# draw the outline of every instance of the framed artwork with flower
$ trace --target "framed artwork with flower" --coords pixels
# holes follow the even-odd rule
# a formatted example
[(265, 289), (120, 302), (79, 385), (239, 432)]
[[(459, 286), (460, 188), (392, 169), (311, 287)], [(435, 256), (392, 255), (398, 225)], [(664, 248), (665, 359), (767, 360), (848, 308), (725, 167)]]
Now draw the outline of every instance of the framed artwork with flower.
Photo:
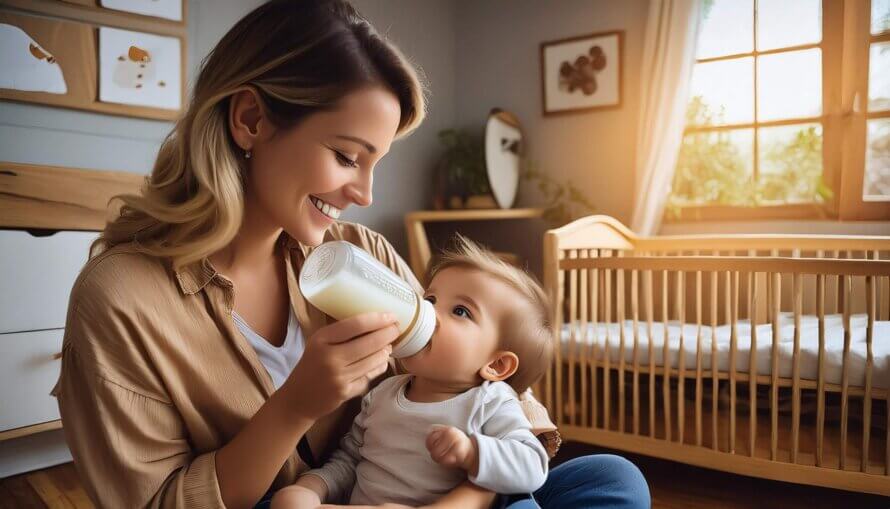
[(623, 31), (611, 31), (573, 37), (552, 41), (542, 42), (540, 46), (542, 93), (542, 110), (544, 115), (552, 115), (621, 107), (622, 75)]

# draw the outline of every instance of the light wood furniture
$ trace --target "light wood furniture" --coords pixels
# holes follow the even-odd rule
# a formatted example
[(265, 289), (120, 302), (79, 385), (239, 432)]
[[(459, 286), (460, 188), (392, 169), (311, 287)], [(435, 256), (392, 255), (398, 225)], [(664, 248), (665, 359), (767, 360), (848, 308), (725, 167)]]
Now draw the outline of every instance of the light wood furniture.
[[(428, 238), (423, 223), (435, 222), (466, 221), (492, 221), (518, 219), (534, 219), (543, 217), (543, 209), (535, 208), (518, 208), (516, 209), (469, 209), (416, 211), (407, 213), (404, 220), (409, 244), (409, 262), (412, 270), (418, 278), (421, 278), (431, 257), (431, 251)], [(499, 253), (502, 257), (505, 253)], [(504, 257), (509, 259), (509, 255)]]
[[(611, 217), (591, 215), (544, 234), (544, 281), (553, 304), (554, 363), (537, 389), (565, 438), (750, 476), (885, 495), (890, 495), (890, 441), (888, 421), (889, 389), (874, 386), (873, 343), (890, 341), (875, 334), (875, 322), (890, 319), (890, 237), (862, 236), (754, 235), (639, 237)], [(653, 341), (647, 341), (646, 362), (641, 362), (641, 330), (652, 330), (654, 321), (696, 326), (695, 360), (690, 365), (682, 354), (674, 365), (670, 360), (667, 340), (663, 352), (653, 352)], [(754, 353), (743, 371), (737, 367), (739, 327), (743, 320), (765, 325), (771, 334), (760, 339), (770, 360), (769, 374), (762, 375)], [(843, 315), (844, 343), (841, 383), (826, 382), (825, 316), (831, 312)], [(813, 381), (800, 376), (801, 316), (819, 316), (818, 375)], [(732, 329), (726, 370), (704, 360), (701, 327), (725, 324)], [(867, 316), (864, 385), (858, 386), (850, 381), (851, 314)], [(615, 360), (586, 335), (631, 321), (633, 328), (617, 327), (620, 352)], [(795, 330), (790, 356), (791, 377), (779, 372), (779, 338), (782, 324)], [(707, 351), (718, 351), (715, 342)]]
[[(49, 393), (58, 378), (61, 347), (70, 289), (87, 258), (90, 245), (111, 215), (117, 212), (116, 207), (108, 207), (111, 196), (123, 193), (137, 193), (145, 176), (130, 173), (84, 170), (13, 163), (0, 163), (0, 281), (4, 282), (0, 288), (0, 442), (20, 438), (61, 427), (56, 401)], [(10, 466), (0, 461), (0, 477), (8, 475)]]

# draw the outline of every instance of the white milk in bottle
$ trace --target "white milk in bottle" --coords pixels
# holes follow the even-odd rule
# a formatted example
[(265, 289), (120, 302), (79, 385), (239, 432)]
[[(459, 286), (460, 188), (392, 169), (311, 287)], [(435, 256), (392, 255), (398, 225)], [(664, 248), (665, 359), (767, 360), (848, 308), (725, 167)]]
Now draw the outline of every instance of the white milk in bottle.
[(427, 345), (435, 329), (436, 317), (433, 305), (416, 294), (410, 285), (364, 250), (346, 241), (332, 241), (320, 245), (311, 252), (302, 266), (299, 283), (303, 296), (316, 307), (325, 313), (339, 320), (367, 312), (392, 312), (398, 321), (399, 338), (393, 343), (392, 356), (398, 358), (414, 355)]

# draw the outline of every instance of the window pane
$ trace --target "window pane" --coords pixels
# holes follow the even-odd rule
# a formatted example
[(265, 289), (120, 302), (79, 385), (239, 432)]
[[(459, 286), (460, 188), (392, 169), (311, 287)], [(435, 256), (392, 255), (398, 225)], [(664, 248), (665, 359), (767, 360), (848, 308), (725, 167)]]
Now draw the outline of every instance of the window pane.
[(820, 0), (759, 0), (757, 6), (758, 29), (757, 34), (757, 49), (761, 51), (765, 50), (820, 42), (822, 37), (821, 32), (821, 11)]
[(753, 130), (749, 129), (690, 133), (684, 136), (672, 186), (671, 201), (673, 205), (712, 204), (741, 205), (751, 203), (753, 163)]
[(873, 111), (890, 110), (890, 42), (872, 44), (870, 50), (869, 73), (869, 97), (868, 110)]
[(691, 125), (717, 125), (753, 122), (753, 57), (695, 64), (691, 86), (691, 99), (686, 122)]
[(821, 201), (821, 194), (825, 192), (822, 186), (823, 161), (822, 152), (822, 124), (799, 124), (795, 125), (763, 128), (758, 129), (759, 172), (757, 187), (757, 201), (761, 203), (816, 202)]
[(704, 2), (702, 10), (702, 23), (698, 42), (697, 59), (752, 52), (753, 48), (753, 0), (714, 0), (710, 2)]
[(890, 0), (872, 0), (871, 25), (871, 33), (876, 34), (890, 30)]
[(758, 121), (806, 117), (812, 117), (821, 115), (822, 94), (821, 49), (810, 49), (762, 56), (758, 58)]
[(868, 121), (867, 137), (866, 162), (863, 191), (863, 200), (868, 201), (890, 201), (890, 119), (874, 119)]

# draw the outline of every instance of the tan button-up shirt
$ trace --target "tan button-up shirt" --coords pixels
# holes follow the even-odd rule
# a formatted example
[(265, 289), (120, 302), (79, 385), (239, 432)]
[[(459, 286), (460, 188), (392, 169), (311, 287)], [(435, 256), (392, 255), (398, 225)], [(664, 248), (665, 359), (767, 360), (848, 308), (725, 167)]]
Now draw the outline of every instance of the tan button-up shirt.
[[(223, 508), (215, 467), (215, 452), (235, 436), (276, 389), (248, 341), (238, 331), (232, 319), (234, 292), (232, 283), (216, 271), (207, 259), (175, 271), (169, 261), (138, 253), (132, 244), (121, 244), (88, 261), (72, 289), (64, 337), (61, 375), (53, 393), (58, 399), (66, 438), (85, 488), (99, 507)], [(283, 233), (278, 245), (286, 259), (287, 283), (291, 304), (306, 338), (332, 320), (302, 297), (296, 279), (303, 261), (311, 250)], [(382, 236), (358, 224), (339, 222), (330, 228), (324, 240), (344, 239), (362, 247), (421, 292), (421, 287), (406, 263)], [(320, 462), (327, 458), (351, 424), (361, 400), (355, 398), (320, 420), (307, 433), (305, 454)], [(310, 460), (294, 451), (275, 478), (273, 489), (292, 483)], [(539, 404), (525, 401), (534, 428), (545, 429), (551, 425)]]

